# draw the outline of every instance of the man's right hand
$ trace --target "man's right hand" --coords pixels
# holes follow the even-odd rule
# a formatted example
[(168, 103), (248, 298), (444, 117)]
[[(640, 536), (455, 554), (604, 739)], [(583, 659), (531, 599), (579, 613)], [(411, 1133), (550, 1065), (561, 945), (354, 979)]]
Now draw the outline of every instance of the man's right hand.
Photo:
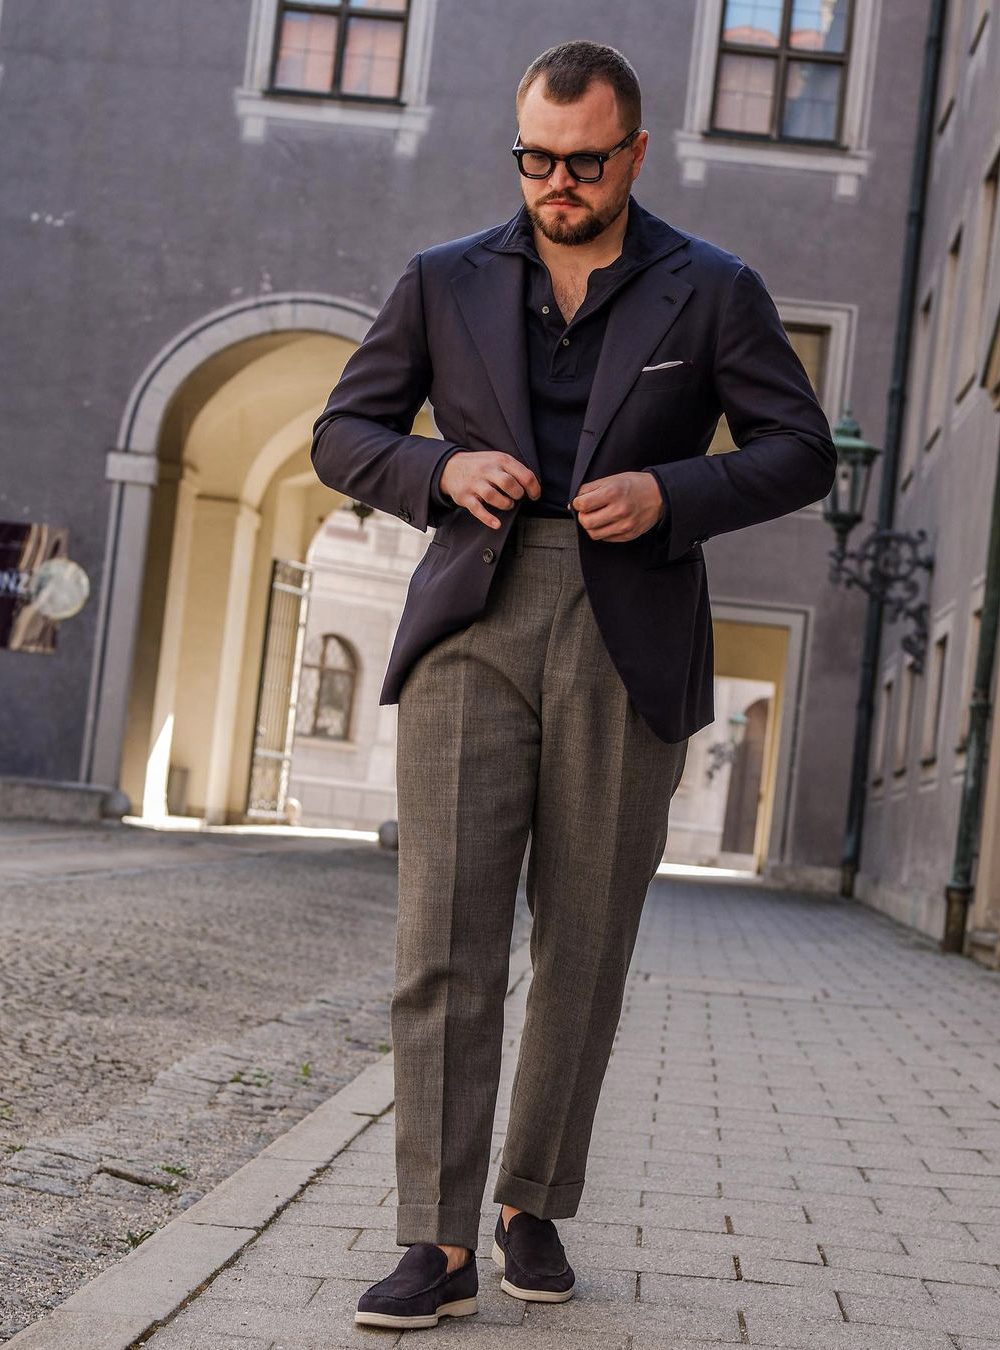
[(439, 482), (440, 489), (477, 518), (495, 529), (503, 523), (486, 509), (486, 504), (506, 510), (526, 492), (535, 501), (541, 496), (541, 487), (536, 477), (524, 463), (504, 451), (456, 451), (447, 461)]

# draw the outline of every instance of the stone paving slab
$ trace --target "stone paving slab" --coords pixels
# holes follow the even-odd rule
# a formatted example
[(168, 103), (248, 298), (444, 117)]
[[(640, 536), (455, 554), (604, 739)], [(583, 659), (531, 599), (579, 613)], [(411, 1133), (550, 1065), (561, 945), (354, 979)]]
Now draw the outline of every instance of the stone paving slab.
[[(526, 1305), (503, 1294), (489, 1252), (497, 1208), (491, 1203), (530, 971), (507, 998), (503, 1068), (479, 1241), (480, 1313), (427, 1330), (401, 1333), (354, 1327), (357, 1296), (396, 1263), (393, 1110), (372, 1114), (313, 1177), (295, 1169), (312, 1158), (302, 1141), (325, 1137), (317, 1112), (271, 1146), (245, 1201), (252, 1209), (284, 1167), (295, 1193), (202, 1290), (141, 1342), (158, 1350), (322, 1350), (379, 1345), (627, 1350), (746, 1345), (786, 1350), (985, 1350), (1000, 1338), (1000, 977), (915, 938), (910, 931), (852, 901), (669, 880), (651, 886), (598, 1116), (580, 1211), (558, 1227), (578, 1276), (576, 1296), (563, 1305)], [(189, 1231), (246, 1217), (237, 1181), (226, 1195), (205, 1197), (204, 1224), (192, 1210), (182, 1218)], [(343, 1110), (327, 1103), (331, 1123)]]

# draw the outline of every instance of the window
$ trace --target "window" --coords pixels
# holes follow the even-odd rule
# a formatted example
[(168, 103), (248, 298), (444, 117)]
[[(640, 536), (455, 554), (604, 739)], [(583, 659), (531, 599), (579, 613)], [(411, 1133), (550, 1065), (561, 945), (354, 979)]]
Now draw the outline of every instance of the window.
[(941, 709), (947, 654), (947, 633), (942, 633), (934, 642), (932, 651), (930, 677), (926, 687), (926, 698), (921, 749), (921, 764), (930, 766), (937, 760)]
[(990, 14), (990, 0), (974, 0), (972, 30), (969, 45), (969, 55), (975, 54)]
[(978, 657), (982, 615), (982, 601), (980, 597), (971, 613), (967, 633), (959, 714), (959, 733), (955, 749), (959, 754), (967, 749), (970, 727), (970, 707)]
[(694, 28), (682, 126), (672, 133), (685, 185), (704, 184), (710, 166), (717, 163), (829, 176), (836, 199), (856, 199), (874, 158), (869, 143), (883, 0), (698, 0), (694, 15)]
[(930, 383), (928, 402), (925, 448), (929, 450), (942, 431), (945, 411), (945, 396), (953, 349), (953, 325), (956, 293), (962, 242), (962, 232), (959, 228), (949, 249), (945, 264), (935, 329), (933, 365), (929, 373)]
[(883, 680), (877, 716), (877, 724), (873, 744), (874, 748), (873, 783), (877, 784), (883, 781), (888, 730), (892, 701), (894, 681), (891, 675)]
[(263, 141), (270, 125), (360, 126), (391, 133), (393, 150), (405, 156), (413, 156), (429, 126), (431, 109), (427, 102), (434, 23), (438, 0), (250, 0), (249, 42), (242, 86), (235, 91), (235, 105), (244, 141)]
[(307, 641), (301, 674), (295, 734), (344, 741), (349, 739), (358, 670), (357, 659), (351, 645), (335, 634), (314, 635)]
[(989, 293), (992, 244), (996, 216), (1000, 154), (993, 161), (982, 182), (973, 248), (974, 252), (967, 280), (969, 300), (965, 307), (966, 316), (960, 326), (959, 379), (956, 402), (973, 386), (977, 372), (980, 334), (986, 297)]
[(962, 33), (964, 29), (969, 0), (950, 0), (947, 12), (947, 29), (944, 39), (938, 91), (937, 132), (941, 133), (946, 126), (955, 103), (962, 52)]
[(904, 488), (912, 471), (921, 432), (921, 397), (926, 388), (930, 346), (931, 315), (933, 306), (933, 293), (929, 292), (921, 303), (912, 340), (912, 356), (906, 382), (906, 394), (905, 427), (901, 476), (901, 484)]
[(273, 91), (380, 100), (398, 100), (400, 93), (407, 22), (407, 0), (314, 0), (310, 3), (300, 3), (296, 0), (279, 0), (270, 86)]
[(913, 658), (908, 655), (905, 659), (901, 684), (896, 735), (894, 773), (899, 776), (906, 772), (908, 748), (910, 740), (916, 676)]
[(731, 134), (839, 145), (851, 14), (851, 0), (724, 0), (711, 124), (711, 129)]

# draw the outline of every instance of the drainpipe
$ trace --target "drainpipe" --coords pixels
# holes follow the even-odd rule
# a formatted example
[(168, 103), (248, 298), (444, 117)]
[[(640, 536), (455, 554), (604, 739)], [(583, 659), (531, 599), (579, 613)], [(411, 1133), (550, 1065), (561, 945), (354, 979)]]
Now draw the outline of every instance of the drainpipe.
[[(932, 154), (937, 89), (947, 0), (931, 0), (925, 45), (923, 69), (910, 188), (901, 284), (898, 303), (891, 378), (888, 397), (877, 528), (890, 529), (893, 524), (901, 436), (928, 180)], [(852, 896), (860, 858), (883, 613), (883, 603), (874, 596), (868, 599), (857, 706), (848, 811), (841, 865), (841, 895)]]

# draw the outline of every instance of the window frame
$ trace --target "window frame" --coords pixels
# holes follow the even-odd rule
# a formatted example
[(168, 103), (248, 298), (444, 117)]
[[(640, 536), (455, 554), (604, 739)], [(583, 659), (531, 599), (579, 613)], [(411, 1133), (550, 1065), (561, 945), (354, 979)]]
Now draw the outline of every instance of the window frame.
[(885, 777), (891, 720), (894, 709), (894, 698), (896, 682), (895, 659), (889, 669), (884, 673), (881, 681), (875, 732), (872, 742), (873, 754), (873, 762), (871, 770), (871, 781), (873, 788), (883, 784)]
[(428, 133), (433, 110), (429, 102), (430, 73), (439, 0), (407, 0), (407, 34), (402, 60), (402, 81), (399, 97), (391, 102), (382, 96), (325, 94), (321, 92), (269, 88), (278, 31), (279, 0), (250, 0), (246, 55), (242, 82), (233, 91), (234, 109), (240, 124), (241, 139), (246, 142), (264, 142), (271, 127), (307, 126), (328, 131), (348, 127), (388, 133), (393, 153), (413, 158)]
[[(413, 0), (396, 0), (405, 12), (401, 14), (363, 6), (353, 9), (350, 0), (339, 0), (335, 10), (332, 5), (317, 5), (305, 0), (276, 0), (270, 59), (264, 95), (284, 97), (291, 96), (331, 101), (403, 106), (403, 92), (412, 5)], [(332, 87), (328, 92), (275, 84), (284, 20), (287, 13), (296, 13), (337, 16), (338, 24)], [(403, 31), (397, 75), (396, 93), (392, 96), (346, 93), (339, 88), (342, 78), (349, 23), (350, 18), (375, 18), (384, 23), (402, 24)]]
[(952, 650), (950, 619), (945, 619), (936, 624), (930, 643), (930, 667), (927, 678), (924, 682), (924, 701), (921, 730), (920, 765), (923, 771), (933, 770), (938, 762), (942, 740), (943, 714), (946, 706), (944, 698), (950, 672)]
[[(353, 742), (357, 710), (357, 696), (360, 673), (360, 662), (354, 645), (339, 632), (324, 632), (313, 635), (320, 639), (319, 663), (303, 658), (302, 670), (314, 670), (318, 672), (315, 692), (309, 712), (308, 727), (296, 732), (296, 738), (305, 738), (331, 745), (342, 746)], [(338, 674), (348, 674), (351, 678), (350, 689), (342, 735), (334, 736), (323, 730), (317, 729), (318, 714), (322, 705), (323, 675), (327, 672)], [(326, 665), (328, 645), (331, 641), (337, 643), (352, 664), (347, 667)]]
[[(724, 35), (727, 0), (721, 1), (711, 96), (706, 136), (749, 141), (771, 145), (793, 145), (843, 151), (849, 149), (843, 138), (846, 99), (851, 61), (857, 0), (848, 0), (848, 12), (843, 52), (824, 54), (791, 47), (789, 41), (794, 0), (782, 0), (781, 30), (776, 48), (765, 48), (756, 44), (726, 42)], [(715, 127), (719, 88), (719, 75), (725, 55), (741, 55), (776, 62), (775, 96), (772, 108), (771, 129), (766, 133)], [(788, 66), (793, 61), (804, 61), (816, 64), (831, 64), (840, 67), (842, 76), (839, 87), (835, 133), (833, 138), (800, 137), (781, 135), (779, 131), (786, 99)]]
[(870, 144), (883, 0), (853, 0), (851, 54), (847, 67), (840, 135), (845, 148), (839, 150), (821, 142), (797, 142), (733, 136), (723, 132), (708, 133), (724, 0), (698, 0), (695, 10), (682, 124), (671, 133), (684, 186), (703, 186), (712, 165), (727, 165), (766, 171), (794, 169), (804, 174), (821, 174), (829, 178), (833, 200), (857, 201), (875, 156)]

